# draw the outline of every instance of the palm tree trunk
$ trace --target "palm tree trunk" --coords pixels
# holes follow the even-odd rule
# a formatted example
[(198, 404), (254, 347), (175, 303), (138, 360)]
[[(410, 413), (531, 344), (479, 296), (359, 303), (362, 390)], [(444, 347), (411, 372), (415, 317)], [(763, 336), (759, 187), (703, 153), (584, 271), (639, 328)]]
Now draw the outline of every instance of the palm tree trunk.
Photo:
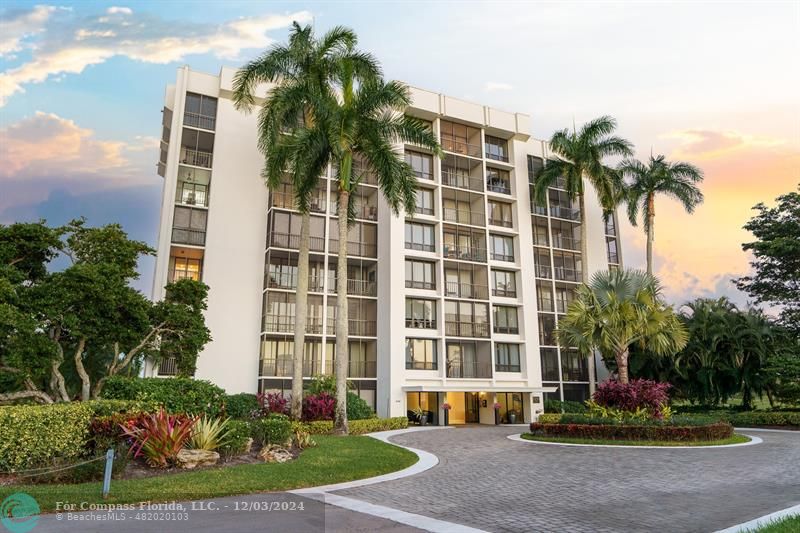
[(652, 193), (648, 195), (648, 217), (647, 240), (647, 272), (652, 275), (653, 272), (653, 252), (654, 230), (654, 196)]
[(629, 383), (629, 374), (628, 367), (629, 351), (627, 347), (622, 350), (616, 352), (615, 357), (618, 369), (618, 378), (620, 383), (625, 384)]
[(293, 365), (291, 403), (291, 417), (299, 421), (302, 417), (303, 377), (304, 350), (307, 319), (308, 288), (309, 268), (310, 230), (310, 217), (309, 213), (303, 213), (301, 221), (296, 291)]
[[(589, 284), (588, 257), (588, 236), (586, 215), (585, 202), (585, 195), (579, 194), (579, 205), (581, 221), (580, 227), (581, 237), (581, 279), (583, 284)], [(589, 376), (589, 396), (593, 397), (596, 387), (596, 374), (595, 353), (591, 352), (587, 359), (587, 368)]]
[(349, 350), (348, 339), (349, 333), (347, 287), (347, 256), (349, 191), (341, 188), (338, 195), (338, 248), (337, 271), (337, 305), (336, 328), (336, 358), (335, 362), (336, 376), (336, 404), (334, 428), (334, 434), (348, 434), (348, 424), (346, 407), (347, 395), (347, 378), (349, 362)]

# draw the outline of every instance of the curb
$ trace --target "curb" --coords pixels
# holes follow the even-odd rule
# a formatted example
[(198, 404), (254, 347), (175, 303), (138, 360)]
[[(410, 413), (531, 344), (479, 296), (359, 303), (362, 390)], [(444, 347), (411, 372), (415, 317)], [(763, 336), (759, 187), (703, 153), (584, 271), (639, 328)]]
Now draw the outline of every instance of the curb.
[(638, 449), (683, 450), (687, 449), (694, 450), (704, 449), (705, 450), (712, 450), (748, 446), (760, 444), (764, 441), (761, 438), (750, 435), (746, 435), (751, 439), (749, 442), (714, 446), (640, 446), (624, 445), (590, 444), (564, 443), (539, 441), (523, 439), (521, 434), (514, 434), (506, 437), (511, 440), (528, 444), (545, 445), (568, 447), (601, 448), (626, 449)]
[(774, 512), (741, 524), (735, 525), (725, 529), (719, 530), (714, 533), (744, 533), (767, 525), (771, 522), (784, 518), (796, 515), (800, 515), (800, 503), (798, 505)]

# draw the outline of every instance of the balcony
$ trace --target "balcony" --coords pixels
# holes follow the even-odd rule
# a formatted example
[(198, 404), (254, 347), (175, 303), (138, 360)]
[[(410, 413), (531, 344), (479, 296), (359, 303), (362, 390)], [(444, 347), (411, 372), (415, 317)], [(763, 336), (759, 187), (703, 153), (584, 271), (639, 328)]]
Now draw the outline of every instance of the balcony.
[(443, 217), (445, 221), (453, 222), (463, 224), (467, 224), (477, 226), (485, 226), (485, 216), (483, 212), (472, 211), (463, 209), (447, 208), (446, 206), (443, 210)]
[(482, 248), (466, 246), (459, 246), (444, 244), (444, 257), (446, 258), (463, 260), (477, 262), (486, 262), (486, 249)]
[(491, 259), (495, 261), (509, 262), (513, 263), (515, 259), (513, 254), (502, 253), (493, 251), (491, 254)]
[(199, 230), (184, 228), (173, 228), (171, 240), (172, 243), (183, 244), (198, 246), (205, 246), (206, 234), (206, 230)]
[[(276, 289), (293, 290), (297, 290), (297, 275), (293, 273), (268, 273), (265, 277), (265, 288)], [(322, 275), (315, 276), (309, 274), (308, 290), (311, 292), (322, 292), (323, 288), (324, 278)]]
[(210, 169), (212, 166), (212, 152), (198, 151), (183, 147), (181, 150), (181, 164), (190, 165)]
[(553, 247), (563, 249), (577, 251), (581, 251), (581, 241), (580, 239), (569, 236), (563, 234), (555, 233), (553, 236)]
[(497, 177), (487, 178), (487, 185), (486, 183), (487, 191), (491, 192), (509, 195), (511, 194), (511, 189), (510, 180)]
[(563, 219), (567, 220), (576, 221), (580, 220), (580, 209), (556, 205), (550, 207), (550, 215), (554, 217)]
[[(347, 292), (348, 296), (364, 296), (375, 297), (377, 294), (377, 287), (375, 281), (355, 279), (347, 279)], [(332, 282), (329, 286), (329, 293), (335, 293), (338, 289), (337, 278), (333, 278)]]
[(495, 226), (509, 228), (513, 228), (513, 221), (510, 219), (503, 219), (489, 218), (489, 224)]
[(493, 328), (493, 332), (499, 334), (515, 334), (513, 335), (519, 334), (519, 329), (518, 325), (499, 325), (495, 324)]
[[(277, 190), (270, 193), (270, 207), (297, 210), (297, 204), (293, 190), (289, 189), (280, 191)], [(309, 212), (324, 213), (325, 209), (324, 192), (319, 196), (309, 199)]]
[[(265, 332), (280, 333), (294, 333), (295, 329), (295, 315), (290, 316), (277, 314), (266, 314), (263, 320), (263, 329)], [(322, 322), (321, 318), (311, 316), (306, 319), (306, 333), (311, 334), (322, 334)]]
[(475, 361), (447, 360), (447, 378), (492, 378), (492, 373), (491, 362), (485, 361)]
[[(269, 358), (260, 360), (260, 377), (293, 377), (294, 362), (292, 357), (281, 357), (279, 358)], [(304, 361), (303, 366), (303, 376), (308, 377), (321, 374), (322, 370), (321, 359), (313, 361)]]
[(578, 270), (561, 266), (557, 266), (554, 268), (555, 278), (556, 280), (573, 282), (578, 283), (582, 282), (582, 272)]
[(479, 177), (472, 176), (456, 169), (450, 168), (443, 166), (442, 169), (442, 184), (447, 186), (454, 187), (476, 191), (483, 191), (483, 183), (481, 178)]
[(435, 318), (416, 318), (406, 317), (405, 321), (405, 325), (407, 328), (422, 329), (437, 329), (437, 324)]
[(435, 212), (433, 208), (424, 207), (420, 206), (416, 206), (415, 209), (415, 213), (425, 215), (432, 216), (436, 213)]
[(552, 270), (550, 266), (546, 265), (539, 265), (538, 263), (535, 267), (535, 276), (538, 278), (548, 279), (552, 279)]
[(177, 366), (175, 357), (168, 357), (161, 359), (158, 365), (158, 376), (173, 376), (177, 375)]
[[(275, 247), (298, 250), (300, 242), (300, 235), (276, 232), (272, 232), (269, 237), (269, 245)], [(324, 251), (324, 239), (320, 237), (309, 237), (310, 251), (320, 252)]]
[(492, 291), (493, 296), (500, 297), (516, 298), (517, 294), (515, 287), (495, 287)]
[(405, 288), (421, 289), (430, 290), (435, 290), (436, 286), (435, 282), (419, 281), (405, 279)]
[(486, 323), (467, 322), (447, 320), (445, 322), (445, 335), (450, 336), (480, 338), (489, 338), (489, 325)]
[(203, 115), (187, 111), (184, 114), (184, 126), (188, 126), (213, 131), (215, 128), (215, 117)]
[(441, 136), (441, 145), (443, 150), (458, 154), (479, 158), (481, 157), (481, 148), (480, 144), (475, 144), (468, 142), (465, 139), (443, 134)]
[[(376, 337), (376, 320), (366, 319), (348, 318), (348, 336), (359, 336)], [(330, 335), (336, 335), (336, 317), (328, 317), (327, 332)]]
[(348, 360), (348, 378), (375, 378), (377, 374), (376, 370), (377, 366), (376, 361), (352, 360)]
[(184, 279), (189, 279), (197, 281), (201, 280), (201, 273), (197, 270), (193, 270), (173, 269), (168, 271), (168, 278), (169, 282), (175, 282)]
[(475, 284), (455, 282), (446, 282), (445, 287), (445, 296), (466, 299), (479, 299), (484, 300), (488, 299), (488, 286)]
[[(355, 219), (361, 219), (373, 221), (377, 221), (378, 213), (378, 209), (376, 205), (360, 205), (357, 201), (353, 211)], [(338, 216), (338, 201), (331, 201), (330, 206), (331, 212), (334, 216)]]
[[(347, 241), (347, 253), (349, 256), (353, 256), (375, 258), (377, 257), (377, 245), (375, 244), (360, 242), (353, 242)], [(334, 254), (338, 254), (338, 249), (339, 243), (338, 239), (330, 239), (330, 253)]]

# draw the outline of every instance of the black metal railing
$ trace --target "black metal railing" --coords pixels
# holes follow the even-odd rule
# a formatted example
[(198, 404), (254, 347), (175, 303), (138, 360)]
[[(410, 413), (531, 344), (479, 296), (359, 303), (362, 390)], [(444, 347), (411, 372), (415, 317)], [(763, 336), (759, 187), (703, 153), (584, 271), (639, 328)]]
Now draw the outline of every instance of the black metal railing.
[(452, 297), (470, 299), (488, 299), (488, 286), (484, 285), (456, 282), (446, 282), (445, 289), (445, 296)]
[(447, 378), (491, 378), (492, 374), (491, 363), (484, 361), (472, 361), (448, 360), (447, 365)]
[(444, 257), (452, 259), (457, 259), (478, 262), (486, 262), (486, 249), (482, 248), (463, 246), (444, 245)]
[(450, 208), (443, 208), (443, 218), (447, 221), (478, 226), (485, 226), (485, 220), (484, 213), (467, 210), (462, 210)]
[(467, 174), (462, 173), (455, 170), (443, 167), (442, 172), (442, 184), (448, 186), (471, 190), (474, 191), (483, 191), (483, 180), (479, 177), (473, 177)]
[[(355, 242), (347, 241), (347, 254), (351, 256), (368, 257), (373, 258), (377, 257), (377, 244), (359, 242)], [(334, 254), (338, 253), (338, 247), (339, 243), (338, 239), (330, 239), (330, 252)]]
[(407, 328), (422, 329), (436, 329), (437, 325), (435, 318), (412, 318), (406, 317), (405, 321), (405, 325)]
[(186, 228), (173, 228), (172, 233), (171, 242), (181, 244), (185, 244), (199, 246), (204, 246), (206, 238), (206, 231)]
[(489, 337), (489, 325), (486, 323), (478, 323), (471, 321), (455, 321), (445, 320), (445, 335), (450, 336), (485, 338)]
[[(276, 232), (272, 232), (270, 235), (269, 244), (275, 247), (293, 249), (299, 249), (300, 239), (300, 235)], [(320, 237), (309, 237), (309, 249), (312, 251), (324, 251), (324, 239)]]
[(435, 290), (436, 286), (435, 282), (431, 282), (412, 280), (405, 280), (405, 288), (421, 289), (430, 290)]
[(478, 144), (473, 144), (461, 139), (442, 134), (441, 137), (441, 144), (443, 150), (472, 157), (481, 157), (481, 146)]

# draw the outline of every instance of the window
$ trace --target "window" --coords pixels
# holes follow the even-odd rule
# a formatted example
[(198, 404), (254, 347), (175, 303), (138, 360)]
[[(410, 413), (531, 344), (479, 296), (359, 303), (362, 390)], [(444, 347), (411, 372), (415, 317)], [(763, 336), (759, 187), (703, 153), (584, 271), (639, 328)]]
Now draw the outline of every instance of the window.
[(434, 215), (434, 196), (433, 191), (429, 189), (419, 188), (416, 192), (416, 197), (415, 212), (419, 214), (428, 215)]
[(574, 299), (574, 290), (569, 288), (561, 287), (556, 287), (556, 311), (559, 313), (565, 314), (570, 304)]
[(492, 270), (493, 286), (493, 295), (503, 297), (516, 297), (516, 277), (515, 272), (499, 270)]
[[(377, 225), (369, 223), (356, 222), (351, 224), (347, 231), (347, 253), (352, 256), (377, 257)], [(330, 221), (330, 237), (329, 246), (335, 253), (338, 249), (338, 220), (334, 219)]]
[(513, 238), (508, 236), (490, 235), (490, 240), (491, 258), (498, 261), (513, 262), (514, 260), (514, 255)]
[(605, 219), (605, 234), (611, 236), (616, 236), (616, 224), (614, 216), (610, 216)]
[(553, 257), (555, 279), (560, 280), (574, 282), (581, 282), (582, 276), (581, 265), (582, 265), (580, 253), (562, 252), (554, 252)]
[(607, 252), (608, 262), (612, 264), (618, 264), (619, 260), (617, 248), (617, 243), (616, 239), (611, 237), (606, 237), (607, 245)]
[(555, 317), (552, 315), (539, 314), (538, 320), (539, 330), (539, 345), (545, 345), (554, 346), (556, 345), (554, 332), (555, 328)]
[(408, 298), (406, 300), (406, 327), (412, 328), (429, 329), (436, 329), (436, 301), (432, 300)]
[(549, 283), (545, 283), (537, 282), (536, 286), (537, 296), (537, 304), (539, 312), (553, 312), (554, 310), (552, 288)]
[(434, 268), (435, 263), (421, 261), (405, 260), (405, 284), (407, 288), (432, 289), (436, 288)]
[(558, 354), (556, 348), (540, 348), (542, 375), (542, 379), (545, 381), (559, 381), (559, 371)]
[(205, 245), (207, 214), (207, 210), (184, 207), (175, 207), (172, 234), (172, 242), (203, 246)]
[(493, 136), (486, 135), (485, 140), (485, 152), (487, 158), (499, 161), (507, 162), (509, 161), (507, 145), (507, 141)]
[(516, 307), (506, 306), (494, 306), (494, 332), (504, 334), (519, 334), (518, 317), (518, 312)]
[(588, 370), (586, 358), (580, 355), (577, 350), (562, 350), (561, 355), (563, 381), (588, 381)]
[(520, 372), (520, 365), (519, 344), (499, 343), (495, 345), (495, 358), (496, 362), (495, 366), (495, 370), (499, 372)]
[(406, 369), (423, 370), (437, 370), (437, 365), (436, 340), (429, 339), (406, 338)]
[(428, 180), (433, 180), (432, 159), (430, 155), (412, 151), (406, 151), (404, 155), (406, 163), (408, 163), (412, 168), (417, 178)]
[(453, 258), (462, 260), (483, 262), (486, 260), (485, 233), (482, 231), (465, 228), (461, 226), (457, 227), (448, 226), (444, 228), (443, 238), (444, 240), (444, 256), (448, 258)]
[(537, 278), (552, 279), (551, 259), (549, 251), (537, 249), (534, 250), (535, 267), (535, 274)]
[(511, 194), (511, 188), (510, 175), (509, 171), (487, 167), (486, 170), (486, 176), (487, 190), (493, 192), (505, 194)]
[(536, 176), (539, 172), (544, 166), (544, 160), (539, 157), (528, 155), (527, 157), (528, 169), (528, 173), (529, 183), (533, 184), (535, 180)]
[(488, 318), (488, 305), (486, 304), (461, 301), (445, 301), (445, 334), (449, 336), (478, 337), (489, 337)]
[(513, 227), (512, 210), (511, 204), (490, 200), (489, 203), (489, 223), (493, 225), (511, 228)]
[(217, 108), (217, 99), (212, 97), (207, 96), (194, 93), (186, 93), (186, 107), (184, 117), (184, 125), (210, 130), (215, 130), (215, 120)]
[(534, 245), (539, 246), (549, 246), (548, 224), (547, 219), (539, 217), (533, 217), (533, 237)]
[(580, 251), (581, 247), (580, 232), (580, 225), (565, 221), (553, 219), (551, 222), (553, 248), (559, 248)]
[(202, 260), (198, 259), (179, 257), (172, 257), (173, 264), (170, 270), (170, 282), (177, 281), (183, 279), (191, 279), (196, 281), (200, 280), (202, 265)]
[(442, 120), (440, 124), (441, 140), (443, 149), (448, 151), (476, 157), (480, 157), (480, 131), (473, 127)]
[[(282, 248), (299, 249), (300, 232), (302, 217), (299, 213), (291, 213), (276, 211), (272, 211), (268, 219), (267, 235), (268, 239), (267, 246), (272, 246)], [(312, 216), (310, 218), (310, 251), (324, 251), (324, 246), (325, 218)], [(332, 232), (335, 221), (332, 221)]]
[(407, 222), (405, 224), (405, 248), (408, 249), (431, 252), (435, 251), (434, 226), (430, 225)]

